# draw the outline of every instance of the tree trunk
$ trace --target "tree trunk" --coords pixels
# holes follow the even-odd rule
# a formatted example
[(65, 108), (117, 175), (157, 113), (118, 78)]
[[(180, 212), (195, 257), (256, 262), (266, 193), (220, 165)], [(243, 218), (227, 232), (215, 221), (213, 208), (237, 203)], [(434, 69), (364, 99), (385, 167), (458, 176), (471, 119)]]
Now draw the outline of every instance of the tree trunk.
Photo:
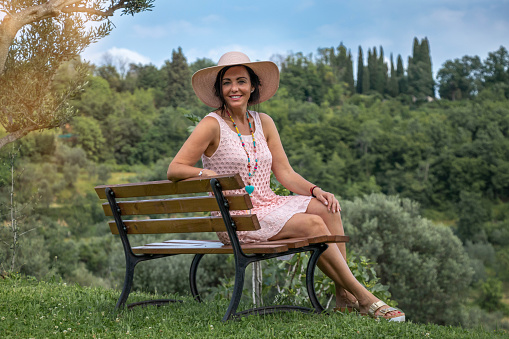
[(14, 143), (13, 145), (13, 150), (11, 156), (11, 185), (10, 200), (11, 228), (13, 239), (12, 248), (11, 269), (10, 267), (11, 272), (14, 272), (15, 266), (18, 238), (18, 230), (16, 217), (16, 213), (14, 203), (14, 161), (15, 157), (14, 148)]
[(40, 127), (32, 125), (25, 128), (21, 130), (16, 131), (5, 136), (1, 138), (0, 139), (0, 149), (1, 149), (8, 144), (17, 140), (25, 136), (29, 133), (36, 130), (40, 129), (44, 129), (48, 127), (42, 126), (40, 126)]
[(253, 284), (252, 290), (253, 304), (257, 307), (259, 307), (263, 305), (262, 294), (261, 296), (262, 288), (262, 273), (261, 262), (254, 262), (252, 265), (253, 270), (252, 279), (252, 286)]

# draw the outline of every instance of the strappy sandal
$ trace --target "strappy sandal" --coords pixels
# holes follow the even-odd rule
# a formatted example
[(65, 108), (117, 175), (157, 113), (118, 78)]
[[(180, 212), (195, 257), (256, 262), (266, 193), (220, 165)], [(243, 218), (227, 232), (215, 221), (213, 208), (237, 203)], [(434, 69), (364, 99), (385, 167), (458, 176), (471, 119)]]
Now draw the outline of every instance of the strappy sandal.
[[(398, 309), (391, 307), (386, 308), (382, 309), (379, 311), (379, 315), (375, 315), (377, 311), (384, 306), (388, 306), (387, 305), (384, 301), (379, 301), (372, 304), (371, 305), (368, 311), (368, 314), (364, 313), (361, 313), (361, 315), (368, 315), (373, 318), (378, 320), (380, 318), (395, 322), (404, 322), (405, 320), (405, 314)], [(387, 316), (385, 315), (390, 312), (392, 311), (397, 311), (400, 313)]]
[(360, 311), (360, 307), (358, 302), (357, 300), (354, 304), (347, 306), (345, 306), (337, 307), (333, 309), (335, 312), (346, 313), (358, 312)]

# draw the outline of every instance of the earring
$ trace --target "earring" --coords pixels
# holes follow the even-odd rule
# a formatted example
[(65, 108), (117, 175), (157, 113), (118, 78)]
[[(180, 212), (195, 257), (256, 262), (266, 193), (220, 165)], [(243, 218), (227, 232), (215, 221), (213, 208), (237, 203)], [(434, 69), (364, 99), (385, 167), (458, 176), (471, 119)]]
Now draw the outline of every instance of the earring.
[(251, 90), (251, 93), (255, 92), (254, 91), (254, 90), (255, 89)]

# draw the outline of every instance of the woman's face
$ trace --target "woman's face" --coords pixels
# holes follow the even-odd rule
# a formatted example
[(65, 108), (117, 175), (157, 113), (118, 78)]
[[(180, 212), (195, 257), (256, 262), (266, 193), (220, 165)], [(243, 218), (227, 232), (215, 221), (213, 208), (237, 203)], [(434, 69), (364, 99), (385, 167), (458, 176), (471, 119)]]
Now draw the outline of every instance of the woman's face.
[(251, 93), (254, 88), (251, 84), (251, 81), (248, 72), (244, 66), (235, 66), (228, 69), (225, 73), (221, 82), (222, 94), (227, 106), (232, 110), (236, 109), (247, 110), (248, 103)]

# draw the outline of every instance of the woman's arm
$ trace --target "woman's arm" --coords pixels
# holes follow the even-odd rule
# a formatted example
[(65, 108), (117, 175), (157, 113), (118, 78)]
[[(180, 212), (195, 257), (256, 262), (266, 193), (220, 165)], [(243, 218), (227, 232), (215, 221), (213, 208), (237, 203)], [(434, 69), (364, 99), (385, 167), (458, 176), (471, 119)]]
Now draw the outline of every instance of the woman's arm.
[(216, 119), (212, 117), (206, 117), (201, 120), (179, 151), (170, 164), (167, 173), (168, 180), (176, 181), (193, 177), (199, 176), (201, 170), (203, 176), (213, 176), (218, 174), (213, 171), (194, 167), (203, 153), (209, 154), (213, 154), (218, 147), (220, 134), (219, 125)]
[[(311, 190), (315, 185), (305, 179), (300, 175), (294, 171), (289, 162), (281, 142), (279, 134), (273, 120), (266, 114), (260, 113), (263, 129), (267, 142), (269, 148), (272, 154), (272, 170), (277, 180), (286, 188), (295, 193), (302, 195), (311, 195)], [(317, 186), (312, 192), (318, 200), (328, 206), (329, 211), (335, 212), (341, 210), (338, 202), (334, 195), (328, 192), (324, 191)]]

